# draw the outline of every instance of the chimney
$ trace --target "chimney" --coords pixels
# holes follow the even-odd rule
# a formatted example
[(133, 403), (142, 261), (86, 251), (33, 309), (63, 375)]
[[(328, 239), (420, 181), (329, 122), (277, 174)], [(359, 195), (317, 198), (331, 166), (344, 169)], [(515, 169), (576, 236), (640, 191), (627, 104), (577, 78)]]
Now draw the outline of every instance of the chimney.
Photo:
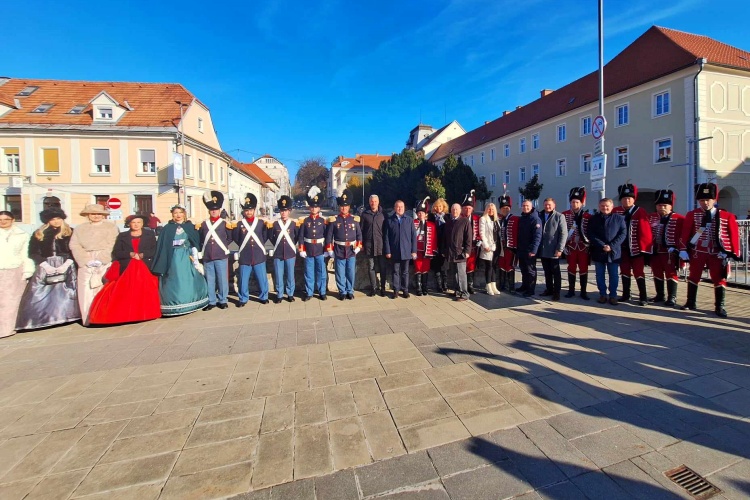
[(485, 121), (484, 124), (486, 125), (490, 123), (490, 121)]
[(516, 106), (516, 110), (518, 110), (522, 108), (522, 106), (518, 105), (520, 106)]
[(554, 91), (551, 89), (542, 89), (540, 92), (540, 97), (544, 97), (552, 93)]
[(507, 110), (503, 111), (503, 112), (502, 116), (506, 116), (512, 112), (508, 110)]

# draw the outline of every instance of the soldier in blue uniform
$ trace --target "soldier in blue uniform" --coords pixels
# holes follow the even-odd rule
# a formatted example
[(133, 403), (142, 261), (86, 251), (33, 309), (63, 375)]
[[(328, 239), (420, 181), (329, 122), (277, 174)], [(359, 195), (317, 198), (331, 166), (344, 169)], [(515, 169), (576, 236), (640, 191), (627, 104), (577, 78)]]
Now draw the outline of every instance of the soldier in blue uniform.
[(326, 220), (320, 216), (320, 189), (316, 186), (312, 186), (307, 194), (307, 201), (311, 215), (302, 219), (298, 238), (299, 254), (304, 260), (305, 294), (301, 300), (307, 301), (312, 297), (317, 287), (320, 300), (326, 300), (327, 282), (327, 277), (325, 261), (325, 246)]
[(294, 302), (295, 281), (294, 270), (297, 252), (298, 227), (295, 221), (289, 218), (291, 212), (293, 201), (290, 196), (282, 195), (277, 202), (281, 219), (272, 223), (269, 238), (274, 247), (272, 252), (274, 267), (274, 283), (276, 290), (276, 297), (274, 301), (277, 304), (281, 302), (286, 292), (288, 302)]
[(232, 226), (227, 224), (220, 216), (224, 198), (223, 194), (218, 191), (211, 191), (204, 194), (203, 201), (209, 212), (210, 217), (198, 226), (201, 246), (201, 254), (207, 282), (209, 304), (203, 309), (207, 311), (216, 307), (223, 309), (227, 309), (228, 281), (228, 258), (230, 253), (228, 247), (232, 240), (231, 230)]
[(260, 288), (259, 300), (263, 304), (268, 304), (268, 283), (266, 267), (267, 255), (265, 245), (268, 235), (265, 221), (255, 217), (255, 213), (257, 205), (257, 197), (251, 193), (247, 193), (242, 206), (244, 218), (239, 221), (233, 231), (233, 240), (240, 247), (236, 255), (239, 262), (239, 301), (236, 307), (244, 307), (249, 299), (249, 284), (251, 276), (255, 276)]
[(352, 195), (348, 189), (344, 189), (343, 194), (336, 199), (340, 211), (337, 216), (329, 218), (326, 239), (326, 249), (329, 257), (335, 257), (335, 279), (339, 294), (339, 300), (353, 300), (353, 287), (355, 278), (356, 254), (362, 249), (362, 235), (358, 217), (349, 214)]

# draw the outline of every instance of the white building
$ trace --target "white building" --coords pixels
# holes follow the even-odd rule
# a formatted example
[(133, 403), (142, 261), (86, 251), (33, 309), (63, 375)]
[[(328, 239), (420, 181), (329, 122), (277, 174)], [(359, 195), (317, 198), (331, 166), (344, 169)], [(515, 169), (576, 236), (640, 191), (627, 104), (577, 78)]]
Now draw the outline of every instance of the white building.
[(273, 179), (278, 187), (277, 198), (283, 195), (292, 196), (292, 187), (288, 170), (285, 165), (273, 156), (267, 154), (254, 161), (254, 163)]
[(421, 124), (411, 130), (409, 138), (406, 142), (406, 148), (423, 152), (426, 159), (429, 160), (432, 155), (437, 149), (441, 145), (465, 134), (466, 132), (456, 120), (455, 120), (439, 129), (435, 130), (432, 126)]

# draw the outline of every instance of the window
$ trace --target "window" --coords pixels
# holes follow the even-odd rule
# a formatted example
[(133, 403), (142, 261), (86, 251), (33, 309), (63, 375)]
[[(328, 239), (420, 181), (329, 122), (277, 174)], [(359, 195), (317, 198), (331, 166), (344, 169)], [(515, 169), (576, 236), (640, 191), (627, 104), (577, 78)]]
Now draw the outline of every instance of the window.
[(10, 211), (12, 213), (15, 220), (20, 222), (23, 218), (22, 204), (21, 195), (5, 195), (5, 206), (4, 210)]
[(111, 120), (113, 117), (113, 108), (111, 107), (102, 107), (98, 108), (98, 119), (103, 120)]
[(504, 144), (503, 148), (504, 150), (504, 155), (505, 157), (509, 157), (510, 155), (510, 149), (509, 144)]
[(617, 127), (627, 125), (629, 124), (629, 104), (623, 104), (615, 108), (616, 112), (616, 123), (615, 121)]
[(496, 187), (496, 175), (495, 173), (491, 173), (490, 176), (490, 186), (494, 187), (495, 185)]
[(59, 150), (55, 148), (53, 149), (42, 149), (42, 173), (55, 174), (60, 174), (59, 154)]
[(591, 135), (592, 120), (591, 116), (586, 116), (581, 119), (581, 136), (584, 136)]
[(108, 196), (110, 195), (95, 195), (94, 198), (94, 203), (99, 205), (105, 208), (106, 210), (108, 202), (108, 201), (110, 197)]
[(198, 130), (199, 132), (203, 132), (203, 119), (199, 117), (198, 120)]
[(35, 92), (40, 87), (36, 86), (27, 86), (18, 93), (17, 96), (28, 96)]
[(557, 142), (562, 142), (566, 141), (566, 124), (562, 124), (557, 126)]
[(205, 180), (204, 163), (203, 159), (198, 159), (198, 176), (200, 180)]
[(519, 153), (525, 153), (526, 151), (526, 138), (521, 138), (519, 141)]
[(209, 163), (209, 178), (210, 182), (215, 182), (215, 176), (214, 165), (213, 163)]
[(580, 158), (580, 173), (590, 173), (591, 171), (591, 163), (592, 155), (590, 154), (583, 154)]
[(628, 167), (629, 150), (628, 146), (623, 146), (615, 148), (615, 155), (616, 157), (615, 168), (623, 168)]
[(147, 215), (153, 212), (153, 204), (151, 195), (134, 195), (134, 199), (135, 213), (145, 214)]
[(223, 185), (225, 183), (224, 178), (224, 168), (225, 167), (221, 166), (219, 168), (219, 177), (220, 183)]
[(470, 155), (469, 159), (469, 163), (473, 168), (474, 164), (474, 155)]
[(655, 141), (655, 162), (668, 162), (672, 160), (672, 138), (663, 138)]
[(99, 174), (111, 174), (110, 153), (110, 149), (94, 149), (94, 173)]
[(484, 164), (485, 162), (485, 154), (482, 150), (480, 157), (480, 164)]
[(33, 113), (45, 113), (50, 110), (53, 106), (53, 104), (47, 103), (43, 103), (36, 107), (32, 112)]
[(86, 107), (86, 105), (76, 105), (67, 113), (70, 114), (81, 114), (84, 110)]
[(140, 150), (140, 169), (139, 173), (144, 174), (156, 174), (155, 161), (155, 150)]
[(532, 150), (538, 150), (540, 145), (540, 138), (538, 133), (532, 135)]
[(526, 167), (519, 167), (519, 182), (526, 182)]
[(531, 164), (532, 172), (532, 178), (535, 174), (538, 177), (540, 173), (540, 168), (539, 164), (533, 164), (532, 166)]
[(19, 153), (20, 149), (16, 147), (7, 147), (3, 148), (3, 152), (4, 158), (3, 163), (3, 167), (2, 172), (12, 174), (15, 173), (20, 173), (20, 158)]
[(508, 170), (507, 169), (504, 173), (504, 184), (508, 185), (510, 182), (510, 171)]
[(523, 194), (519, 194), (518, 197), (518, 205), (520, 206), (522, 205), (524, 200), (524, 196)]
[(559, 177), (565, 176), (567, 175), (566, 166), (566, 159), (558, 159), (556, 162), (556, 176)]
[(186, 178), (187, 177), (193, 177), (193, 175), (191, 167), (191, 155), (187, 154), (186, 153), (184, 160), (184, 165), (183, 165)]
[(490, 151), (490, 155), (491, 161), (495, 161), (495, 148), (492, 148)]
[(665, 91), (665, 92), (654, 94), (654, 111), (653, 116), (656, 117), (666, 115), (670, 113), (670, 91)]
[(186, 213), (187, 217), (190, 218), (192, 214), (193, 201), (193, 197), (189, 195), (187, 195), (185, 199), (185, 203)]

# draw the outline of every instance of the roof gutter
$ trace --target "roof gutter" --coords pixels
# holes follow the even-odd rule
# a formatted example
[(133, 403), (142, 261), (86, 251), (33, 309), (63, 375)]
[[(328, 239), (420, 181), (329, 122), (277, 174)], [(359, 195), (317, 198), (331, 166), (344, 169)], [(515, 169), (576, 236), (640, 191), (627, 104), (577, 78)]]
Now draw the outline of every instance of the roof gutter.
[(693, 141), (691, 145), (693, 157), (693, 161), (688, 170), (687, 195), (686, 199), (688, 204), (687, 205), (688, 210), (692, 210), (695, 206), (694, 193), (694, 186), (698, 184), (698, 172), (700, 168), (700, 140), (699, 129), (700, 119), (698, 97), (698, 78), (708, 61), (706, 58), (700, 58), (695, 60), (700, 66), (698, 71), (695, 75), (693, 84), (694, 98), (694, 120)]

